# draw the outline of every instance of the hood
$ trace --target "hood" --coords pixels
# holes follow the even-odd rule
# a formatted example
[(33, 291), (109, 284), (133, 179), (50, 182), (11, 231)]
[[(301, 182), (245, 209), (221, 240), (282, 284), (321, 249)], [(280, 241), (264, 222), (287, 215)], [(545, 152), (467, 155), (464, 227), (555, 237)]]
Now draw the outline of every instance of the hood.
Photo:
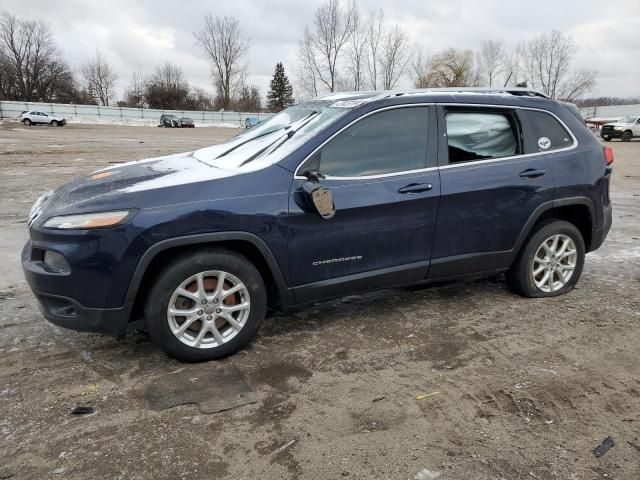
[(603, 126), (622, 127), (627, 127), (633, 124), (634, 123), (615, 122), (611, 122), (603, 125)]
[[(107, 207), (110, 203), (126, 203), (130, 199), (133, 207), (139, 207), (133, 197), (138, 193), (189, 185), (201, 182), (207, 182), (257, 171), (273, 165), (276, 156), (269, 155), (246, 162), (261, 151), (278, 136), (269, 135), (265, 137), (227, 152), (235, 146), (233, 141), (195, 151), (118, 164), (95, 172), (87, 176), (73, 180), (53, 192), (46, 201), (46, 207), (60, 211), (72, 206), (76, 210)], [(162, 199), (162, 195), (159, 191), (153, 198)]]

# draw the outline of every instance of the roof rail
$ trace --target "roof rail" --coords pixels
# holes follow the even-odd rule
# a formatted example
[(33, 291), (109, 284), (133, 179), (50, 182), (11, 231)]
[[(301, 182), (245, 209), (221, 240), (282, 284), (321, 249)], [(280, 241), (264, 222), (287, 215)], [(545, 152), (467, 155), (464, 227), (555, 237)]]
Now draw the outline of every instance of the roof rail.
[(445, 93), (469, 93), (492, 94), (508, 94), (516, 96), (524, 96), (545, 98), (549, 98), (547, 95), (538, 91), (526, 88), (518, 87), (506, 87), (502, 88), (496, 87), (445, 87), (441, 88), (431, 88), (404, 90), (389, 91), (387, 96), (394, 96), (413, 93), (434, 93), (438, 92)]

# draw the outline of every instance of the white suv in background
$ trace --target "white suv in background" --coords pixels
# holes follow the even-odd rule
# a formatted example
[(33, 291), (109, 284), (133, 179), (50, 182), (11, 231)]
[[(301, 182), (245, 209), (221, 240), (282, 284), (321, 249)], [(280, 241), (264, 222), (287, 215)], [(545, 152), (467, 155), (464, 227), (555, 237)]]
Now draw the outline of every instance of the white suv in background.
[(619, 138), (624, 142), (630, 141), (633, 137), (640, 137), (640, 116), (625, 116), (614, 122), (603, 125), (601, 131), (601, 136), (606, 142), (614, 138)]
[(48, 124), (52, 126), (64, 126), (66, 122), (65, 118), (56, 116), (50, 115), (46, 113), (38, 111), (25, 111), (18, 117), (21, 122), (27, 126), (37, 124)]

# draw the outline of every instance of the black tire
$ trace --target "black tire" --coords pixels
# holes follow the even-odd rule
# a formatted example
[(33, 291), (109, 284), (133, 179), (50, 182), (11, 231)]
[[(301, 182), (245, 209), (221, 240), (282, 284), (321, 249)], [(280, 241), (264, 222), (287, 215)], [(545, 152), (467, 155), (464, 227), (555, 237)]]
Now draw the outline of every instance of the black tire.
[[(582, 235), (575, 225), (566, 221), (553, 219), (539, 225), (525, 243), (507, 275), (507, 282), (511, 290), (520, 295), (531, 298), (550, 297), (562, 295), (573, 290), (580, 277), (584, 265), (585, 253), (585, 245)], [(572, 275), (568, 282), (561, 288), (552, 292), (546, 292), (539, 289), (535, 284), (532, 271), (534, 256), (544, 241), (555, 234), (564, 234), (572, 239), (576, 247), (577, 252), (576, 265)]]
[(626, 131), (622, 133), (621, 140), (623, 142), (630, 142), (633, 137), (633, 135), (631, 131)]
[(603, 139), (607, 142), (611, 141), (611, 137), (607, 136), (603, 137)]
[(50, 124), (52, 127), (56, 127), (58, 126), (58, 122), (56, 120), (52, 120)]
[[(186, 362), (198, 362), (222, 358), (237, 352), (249, 343), (255, 335), (266, 313), (267, 305), (267, 296), (264, 282), (259, 272), (252, 263), (239, 253), (224, 249), (208, 249), (180, 256), (161, 270), (158, 274), (147, 298), (144, 310), (144, 315), (151, 341), (170, 356)], [(251, 304), (249, 315), (243, 328), (230, 340), (220, 346), (206, 349), (200, 349), (184, 344), (174, 335), (169, 326), (167, 311), (172, 294), (178, 286), (192, 275), (208, 270), (220, 270), (233, 274), (247, 287)]]
[(28, 119), (24, 119), (23, 122), (25, 126), (31, 126), (32, 124), (31, 120), (27, 118)]

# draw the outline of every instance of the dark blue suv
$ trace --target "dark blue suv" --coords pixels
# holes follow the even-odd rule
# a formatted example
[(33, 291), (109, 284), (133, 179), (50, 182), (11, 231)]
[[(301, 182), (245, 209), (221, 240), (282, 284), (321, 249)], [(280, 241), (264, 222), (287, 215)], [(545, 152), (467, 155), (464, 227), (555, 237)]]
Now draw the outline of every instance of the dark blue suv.
[(222, 144), (187, 153), (117, 165), (72, 182), (38, 200), (29, 215), (30, 237), (21, 256), (26, 277), (47, 319), (60, 326), (123, 337), (130, 321), (144, 317), (152, 340), (168, 354), (189, 362), (217, 358), (236, 352), (250, 341), (267, 311), (363, 290), (506, 272), (510, 288), (525, 297), (548, 297), (570, 292), (580, 277), (586, 253), (600, 247), (611, 226), (610, 180), (613, 156), (586, 127), (575, 108), (526, 90), (415, 91), (332, 94), (289, 108)]

